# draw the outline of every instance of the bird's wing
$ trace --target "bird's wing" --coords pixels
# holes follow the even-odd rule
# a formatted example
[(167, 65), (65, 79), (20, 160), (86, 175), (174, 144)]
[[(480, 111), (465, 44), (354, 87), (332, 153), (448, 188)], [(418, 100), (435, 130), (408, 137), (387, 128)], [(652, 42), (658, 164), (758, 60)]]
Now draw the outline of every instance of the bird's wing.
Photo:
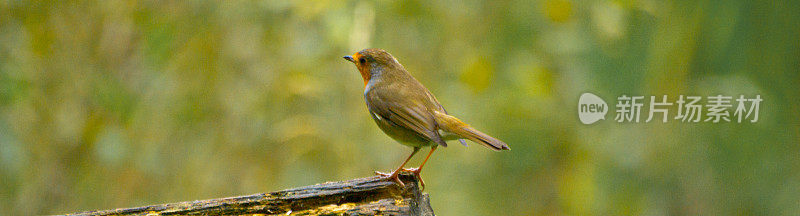
[[(370, 111), (380, 116), (394, 125), (414, 131), (419, 135), (442, 146), (447, 146), (438, 133), (435, 119), (428, 109), (418, 101), (409, 98), (402, 104), (398, 101), (394, 101), (379, 94), (366, 94), (367, 104)], [(405, 97), (396, 97), (400, 99)]]
[[(427, 91), (426, 92), (426, 96), (433, 102), (434, 102), (436, 107), (446, 114), (448, 114), (444, 107), (441, 104), (436, 98), (434, 95)], [(462, 145), (467, 146), (465, 139), (458, 139), (458, 140)]]

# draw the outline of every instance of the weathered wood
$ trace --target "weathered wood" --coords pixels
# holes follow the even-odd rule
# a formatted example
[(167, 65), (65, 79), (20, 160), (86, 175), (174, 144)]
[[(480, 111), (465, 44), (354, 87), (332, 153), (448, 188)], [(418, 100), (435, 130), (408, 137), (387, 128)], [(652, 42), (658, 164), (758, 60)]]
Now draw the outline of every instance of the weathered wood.
[(131, 208), (82, 212), (68, 215), (210, 215), (253, 214), (276, 215), (396, 215), (434, 215), (427, 194), (422, 194), (414, 177), (408, 174), (402, 174), (401, 179), (407, 186), (402, 188), (390, 181), (383, 181), (376, 177), (371, 177), (338, 182), (330, 182), (269, 193), (263, 193), (244, 196), (155, 205)]

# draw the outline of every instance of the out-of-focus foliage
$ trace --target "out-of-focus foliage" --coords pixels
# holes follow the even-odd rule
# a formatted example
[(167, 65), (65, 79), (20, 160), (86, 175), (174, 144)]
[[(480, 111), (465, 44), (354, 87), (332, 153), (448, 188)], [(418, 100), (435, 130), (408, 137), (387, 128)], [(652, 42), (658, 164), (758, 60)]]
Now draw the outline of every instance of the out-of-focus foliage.
[[(14, 1), (0, 1), (0, 213), (13, 215), (52, 214), (249, 194), (372, 175), (372, 170), (391, 170), (412, 150), (386, 137), (368, 116), (363, 100), (363, 82), (353, 66), (340, 57), (371, 46), (388, 50), (436, 95), (449, 112), (510, 144), (512, 151), (496, 153), (474, 144), (466, 147), (454, 143), (436, 152), (423, 173), (434, 208), (439, 215), (672, 215), (792, 215), (800, 212), (800, 102), (800, 1), (584, 1), (562, 0), (522, 1)], [(577, 118), (577, 98), (582, 92), (593, 92), (613, 104), (619, 95), (697, 95), (761, 95), (763, 99), (758, 123), (618, 123), (608, 119), (592, 125), (581, 125)]]

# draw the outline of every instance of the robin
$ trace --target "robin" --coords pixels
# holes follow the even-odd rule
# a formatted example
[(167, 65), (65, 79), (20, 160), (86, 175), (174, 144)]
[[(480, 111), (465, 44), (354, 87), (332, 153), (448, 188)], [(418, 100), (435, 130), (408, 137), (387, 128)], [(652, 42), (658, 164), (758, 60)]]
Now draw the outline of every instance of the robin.
[[(350, 56), (344, 56), (343, 58), (355, 64), (364, 81), (365, 87), (364, 95), (367, 107), (372, 118), (383, 132), (400, 143), (412, 147), (413, 151), (401, 165), (391, 173), (374, 172), (384, 178), (392, 180), (401, 186), (405, 185), (397, 178), (400, 171), (411, 172), (419, 181), (424, 188), (424, 183), (420, 176), (420, 172), (427, 161), (438, 146), (447, 147), (446, 140), (458, 140), (466, 146), (465, 138), (496, 151), (509, 150), (508, 144), (483, 133), (447, 113), (443, 107), (431, 93), (418, 81), (389, 53), (380, 49), (365, 49)], [(418, 168), (404, 169), (405, 164), (423, 147), (430, 147), (430, 151), (422, 163)]]

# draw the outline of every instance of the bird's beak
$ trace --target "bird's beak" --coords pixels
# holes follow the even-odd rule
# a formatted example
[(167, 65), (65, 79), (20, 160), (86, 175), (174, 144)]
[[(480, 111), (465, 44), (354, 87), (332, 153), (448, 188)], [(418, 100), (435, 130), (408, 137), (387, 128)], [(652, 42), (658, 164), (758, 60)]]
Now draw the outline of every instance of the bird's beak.
[(349, 56), (344, 56), (343, 58), (351, 62), (355, 63), (353, 57), (348, 55)]

